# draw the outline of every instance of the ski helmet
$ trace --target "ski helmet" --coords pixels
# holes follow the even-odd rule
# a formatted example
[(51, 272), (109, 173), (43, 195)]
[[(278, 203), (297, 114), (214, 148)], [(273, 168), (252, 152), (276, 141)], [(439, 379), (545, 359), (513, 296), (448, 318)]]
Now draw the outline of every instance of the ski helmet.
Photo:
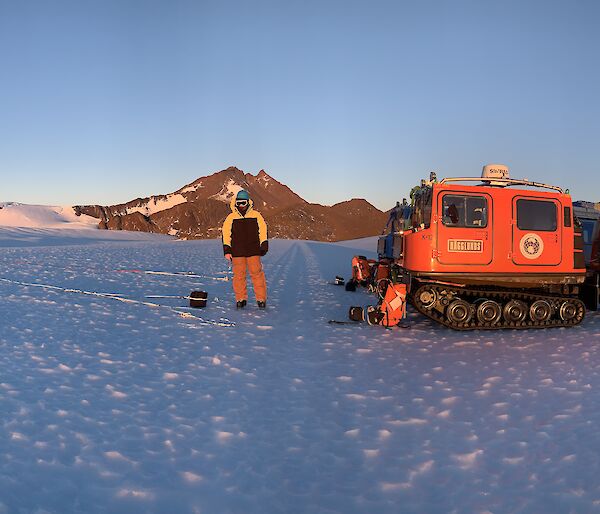
[(249, 200), (250, 198), (250, 197), (249, 193), (245, 190), (244, 191), (243, 189), (239, 191), (236, 196), (236, 200)]

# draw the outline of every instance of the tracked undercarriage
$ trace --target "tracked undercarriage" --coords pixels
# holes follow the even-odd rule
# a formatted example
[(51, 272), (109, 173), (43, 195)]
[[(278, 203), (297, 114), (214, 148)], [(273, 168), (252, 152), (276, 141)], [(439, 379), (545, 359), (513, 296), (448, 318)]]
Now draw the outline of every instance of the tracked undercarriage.
[(550, 294), (534, 290), (525, 292), (499, 288), (476, 288), (472, 286), (463, 287), (436, 283), (418, 283), (413, 283), (412, 293), (409, 298), (419, 312), (437, 322), (456, 330), (493, 329), (518, 329), (564, 327), (576, 326), (583, 320), (585, 313), (584, 303), (576, 297)]

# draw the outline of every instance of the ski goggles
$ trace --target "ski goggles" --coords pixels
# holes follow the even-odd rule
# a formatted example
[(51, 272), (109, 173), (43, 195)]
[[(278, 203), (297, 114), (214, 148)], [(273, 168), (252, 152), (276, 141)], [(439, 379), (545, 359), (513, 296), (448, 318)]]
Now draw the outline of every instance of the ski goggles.
[(248, 200), (236, 200), (235, 205), (238, 207), (244, 207), (248, 206)]

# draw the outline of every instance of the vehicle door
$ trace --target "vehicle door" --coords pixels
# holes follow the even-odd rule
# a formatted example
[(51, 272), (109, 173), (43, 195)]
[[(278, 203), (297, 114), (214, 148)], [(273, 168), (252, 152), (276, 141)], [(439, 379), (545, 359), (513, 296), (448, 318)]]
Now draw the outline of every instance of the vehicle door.
[(493, 255), (492, 232), (493, 228), (492, 199), (490, 195), (483, 193), (467, 193), (446, 191), (439, 194), (437, 204), (438, 219), (437, 226), (437, 259), (439, 263), (453, 265), (486, 265), (492, 262)]
[(559, 215), (561, 208), (560, 202), (555, 199), (530, 197), (524, 196), (517, 196), (513, 199), (512, 242), (512, 261), (518, 265), (558, 265), (562, 260), (562, 244), (561, 240), (562, 228)]

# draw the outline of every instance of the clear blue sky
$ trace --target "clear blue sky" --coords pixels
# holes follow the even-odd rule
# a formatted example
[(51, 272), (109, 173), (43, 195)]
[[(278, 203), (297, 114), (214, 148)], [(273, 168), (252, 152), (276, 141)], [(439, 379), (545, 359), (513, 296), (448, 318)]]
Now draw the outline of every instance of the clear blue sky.
[(498, 162), (511, 166), (512, 176), (569, 186), (575, 198), (600, 201), (600, 2), (571, 0), (557, 1), (326, 1), (43, 0), (0, 0), (0, 201), (53, 204), (118, 203), (137, 197), (173, 191), (199, 177), (232, 165), (254, 173), (263, 168), (310, 201), (330, 204), (352, 197), (364, 197), (380, 208), (388, 208), (432, 169), (440, 176), (479, 175), (483, 163)]

